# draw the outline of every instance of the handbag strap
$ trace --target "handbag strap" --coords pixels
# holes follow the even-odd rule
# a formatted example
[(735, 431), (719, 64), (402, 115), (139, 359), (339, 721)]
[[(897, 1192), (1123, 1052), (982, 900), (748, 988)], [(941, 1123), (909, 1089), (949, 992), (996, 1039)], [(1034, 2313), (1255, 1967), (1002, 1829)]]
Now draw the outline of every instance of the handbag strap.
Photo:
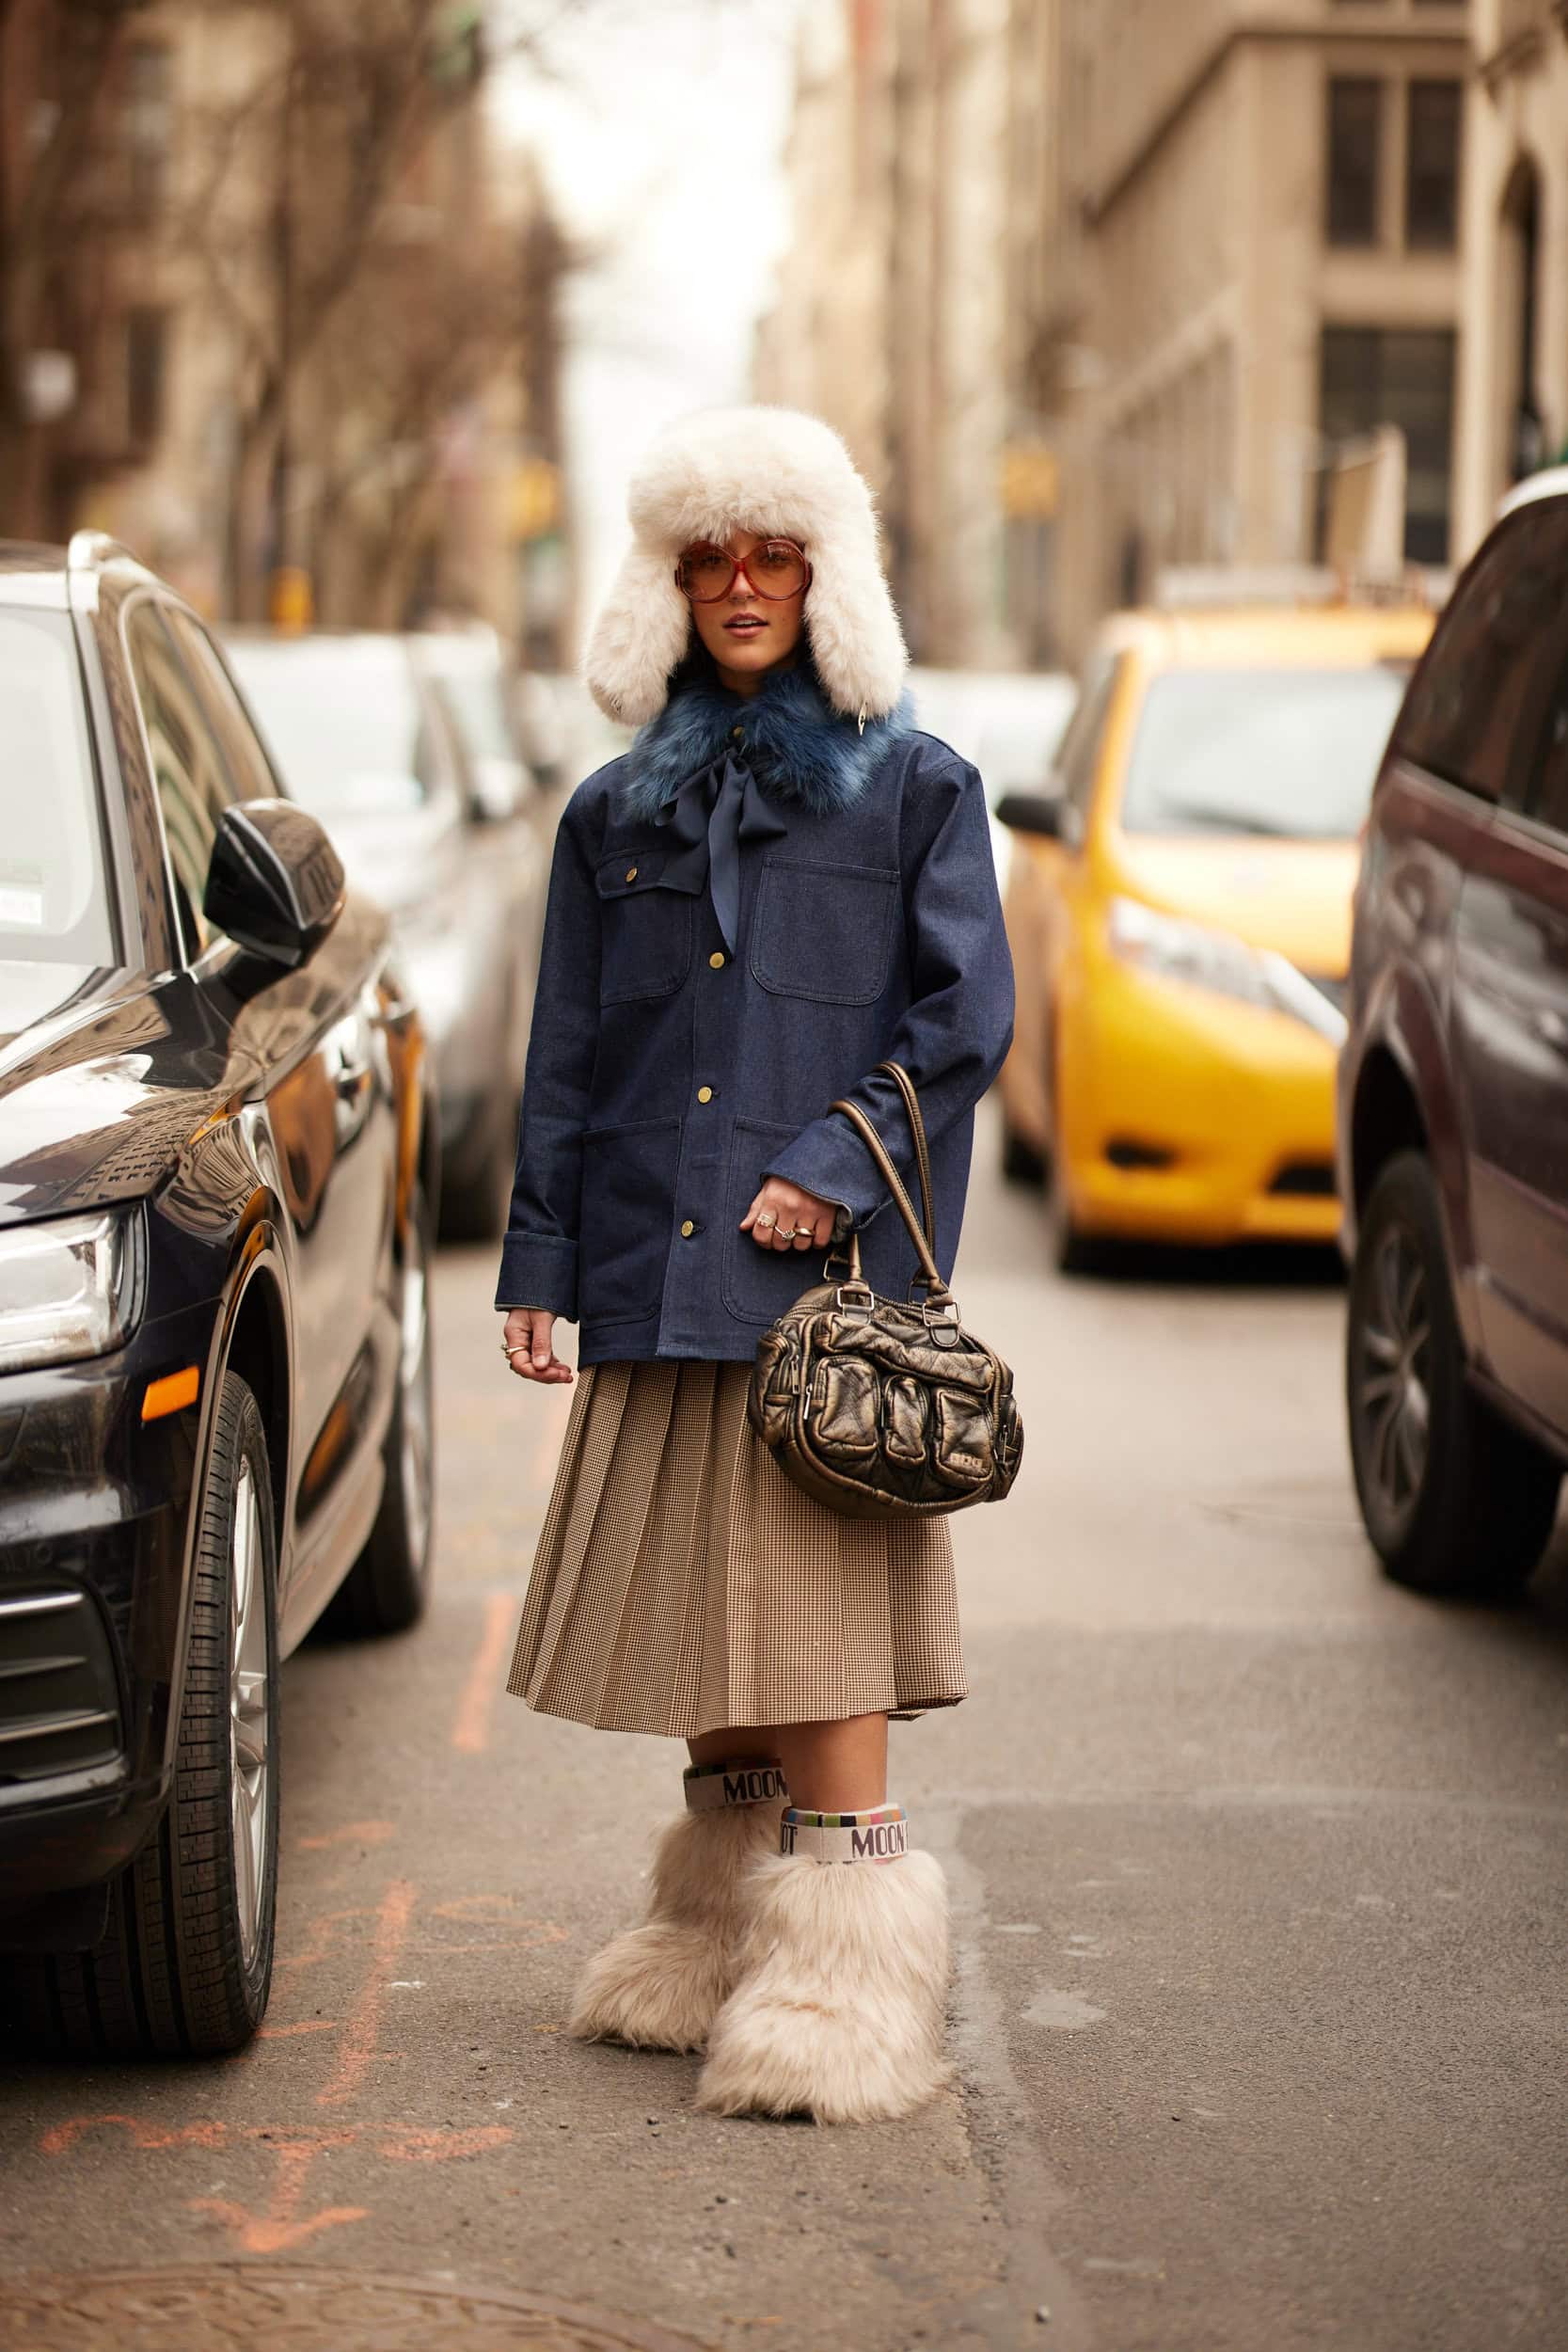
[[(830, 1111), (845, 1115), (867, 1147), (908, 1230), (931, 1295), (943, 1297), (949, 1295), (937, 1264), (931, 1241), (917, 1216), (901, 1178), (875, 1126), (856, 1104), (841, 1098), (830, 1105)], [(925, 1145), (924, 1132), (916, 1104), (912, 1118), (919, 1147)], [(927, 1219), (931, 1214), (927, 1174), (923, 1177)]]
[(877, 1070), (892, 1076), (903, 1101), (913, 1139), (916, 1167), (921, 1193), (926, 1237), (934, 1255), (936, 1247), (936, 1235), (930, 1160), (926, 1128), (916, 1090), (907, 1072), (895, 1062), (888, 1060), (878, 1065)]

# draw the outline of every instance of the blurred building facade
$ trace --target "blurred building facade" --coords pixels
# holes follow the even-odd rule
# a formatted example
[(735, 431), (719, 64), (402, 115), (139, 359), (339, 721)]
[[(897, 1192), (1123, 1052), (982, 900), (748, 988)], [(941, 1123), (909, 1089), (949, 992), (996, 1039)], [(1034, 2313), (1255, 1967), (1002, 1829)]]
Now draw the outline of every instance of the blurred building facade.
[(806, 0), (800, 24), (798, 100), (787, 156), (797, 228), (773, 310), (759, 329), (754, 379), (760, 396), (808, 407), (838, 427), (879, 494), (892, 577), (911, 644), (921, 660), (986, 666), (1012, 658), (999, 592), (1005, 555), (998, 453), (1006, 428), (1005, 280), (993, 265), (1006, 225), (1008, 0)]
[(1064, 188), (1051, 282), (1068, 348), (1056, 414), (1063, 469), (1060, 564), (1062, 634), (1073, 654), (1100, 611), (1144, 597), (1162, 565), (1218, 563), (1265, 567), (1311, 560), (1319, 550), (1324, 466), (1335, 451), (1386, 423), (1402, 428), (1408, 454), (1404, 557), (1440, 566), (1451, 554), (1462, 133), (1469, 49), (1466, 8), (1449, 0), (1212, 0), (1173, 9), (1158, 0), (1056, 0), (1055, 50)]
[(917, 653), (933, 661), (1073, 661), (1102, 611), (1146, 594), (1163, 565), (1197, 563), (1274, 565), (1312, 559), (1323, 537), (1324, 469), (1336, 452), (1387, 422), (1402, 428), (1408, 457), (1405, 557), (1442, 565), (1455, 550), (1454, 485), (1461, 298), (1461, 180), (1471, 44), (1463, 0), (807, 0), (791, 168), (797, 231), (758, 349), (758, 385), (818, 408), (840, 426), (880, 486), (900, 597)]
[(216, 10), (207, 0), (14, 1), (0, 19), (0, 533), (56, 540), (87, 524), (119, 536), (210, 612), (257, 619), (272, 610), (333, 621), (392, 626), (429, 611), (477, 612), (515, 634), (531, 581), (549, 599), (529, 553), (555, 526), (544, 490), (559, 471), (559, 408), (541, 374), (559, 367), (553, 305), (565, 255), (526, 160), (497, 153), (487, 135), (483, 8), (448, 0), (251, 1)]
[(1464, 319), (1456, 485), (1456, 533), (1461, 552), (1478, 542), (1504, 488), (1545, 463), (1568, 461), (1568, 8), (1559, 0), (1475, 0), (1473, 31), (1477, 66), (1467, 99), (1464, 234)]

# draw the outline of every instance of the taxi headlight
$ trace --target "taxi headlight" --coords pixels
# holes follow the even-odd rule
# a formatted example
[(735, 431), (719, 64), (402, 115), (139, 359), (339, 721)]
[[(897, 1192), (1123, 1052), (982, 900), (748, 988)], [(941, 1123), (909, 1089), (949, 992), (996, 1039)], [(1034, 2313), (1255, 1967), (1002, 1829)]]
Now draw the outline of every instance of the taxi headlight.
[(1343, 1014), (1290, 960), (1275, 951), (1255, 949), (1235, 934), (1177, 917), (1129, 898), (1113, 899), (1108, 917), (1108, 942), (1117, 956), (1157, 977), (1180, 981), (1227, 997), (1297, 1018), (1337, 1047), (1343, 1042), (1347, 1028)]
[(24, 1225), (0, 1232), (0, 1373), (90, 1358), (120, 1345), (132, 1328), (138, 1221), (134, 1214), (109, 1212)]

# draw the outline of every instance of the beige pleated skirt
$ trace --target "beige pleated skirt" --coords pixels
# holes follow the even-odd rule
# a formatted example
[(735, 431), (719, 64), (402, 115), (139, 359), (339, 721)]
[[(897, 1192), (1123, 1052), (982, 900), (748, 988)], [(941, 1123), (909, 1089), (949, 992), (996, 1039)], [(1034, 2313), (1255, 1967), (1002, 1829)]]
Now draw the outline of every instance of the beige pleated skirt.
[(856, 1520), (828, 1511), (785, 1478), (747, 1422), (748, 1362), (648, 1361), (600, 1365), (580, 1373), (506, 1686), (535, 1709), (601, 1728), (689, 1739), (714, 1729), (837, 1720), (876, 1710), (903, 1715), (955, 1704), (966, 1695), (950, 1534), (946, 1520)]

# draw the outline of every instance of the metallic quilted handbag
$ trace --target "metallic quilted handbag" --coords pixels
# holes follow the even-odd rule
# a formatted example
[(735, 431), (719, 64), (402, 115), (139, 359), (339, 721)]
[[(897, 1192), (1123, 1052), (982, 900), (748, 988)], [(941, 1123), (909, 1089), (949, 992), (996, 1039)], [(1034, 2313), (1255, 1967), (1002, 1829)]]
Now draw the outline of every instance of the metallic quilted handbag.
[(826, 1262), (823, 1283), (807, 1291), (760, 1340), (748, 1400), (749, 1419), (787, 1476), (819, 1502), (843, 1515), (864, 1518), (939, 1515), (1006, 1497), (1020, 1467), (1023, 1436), (1008, 1366), (960, 1322), (958, 1306), (937, 1269), (928, 1145), (914, 1087), (899, 1064), (879, 1064), (899, 1088), (913, 1133), (924, 1215), (922, 1223), (877, 1130), (857, 1105), (840, 1099), (830, 1107), (849, 1119), (870, 1152), (910, 1233), (918, 1262), (906, 1303), (879, 1298), (863, 1279), (858, 1237)]

